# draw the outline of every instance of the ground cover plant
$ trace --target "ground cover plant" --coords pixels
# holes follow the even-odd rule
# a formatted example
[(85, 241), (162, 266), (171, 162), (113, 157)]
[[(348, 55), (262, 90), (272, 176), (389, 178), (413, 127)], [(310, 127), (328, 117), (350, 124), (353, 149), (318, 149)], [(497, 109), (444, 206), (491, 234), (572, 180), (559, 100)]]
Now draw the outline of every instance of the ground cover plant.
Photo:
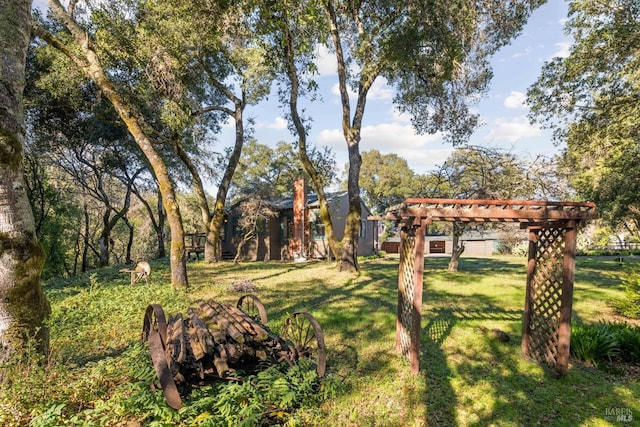
[(571, 355), (577, 359), (597, 366), (603, 364), (611, 364), (618, 362), (640, 365), (640, 327), (621, 322), (601, 322), (594, 325), (587, 325), (579, 324), (572, 327), (571, 348)]
[[(52, 306), (51, 355), (43, 361), (30, 354), (6, 368), (9, 374), (0, 392), (0, 425), (223, 425), (418, 426), (621, 425), (616, 414), (624, 413), (640, 420), (640, 382), (634, 370), (597, 369), (573, 359), (567, 377), (556, 379), (520, 355), (521, 314), (524, 303), (525, 261), (520, 257), (462, 258), (459, 273), (447, 272), (447, 258), (426, 258), (421, 363), (420, 375), (411, 376), (407, 360), (395, 354), (395, 318), (398, 258), (361, 260), (361, 275), (336, 274), (332, 263), (222, 263), (211, 266), (198, 261), (189, 264), (191, 290), (187, 292), (171, 290), (167, 261), (154, 261), (149, 285), (129, 286), (129, 278), (115, 269), (103, 269), (78, 278), (48, 282), (45, 287)], [(180, 411), (171, 410), (153, 385), (156, 381), (147, 347), (139, 342), (144, 310), (149, 303), (160, 303), (168, 314), (183, 312), (200, 298), (232, 303), (247, 289), (254, 289), (267, 308), (270, 327), (277, 331), (290, 313), (300, 310), (310, 311), (323, 327), (329, 352), (329, 378), (322, 380), (315, 378), (313, 368), (303, 363), (297, 367), (275, 366), (240, 383), (213, 384), (192, 390)], [(624, 296), (620, 276), (640, 263), (637, 258), (627, 257), (621, 267), (617, 257), (579, 257), (577, 263), (574, 296), (574, 325), (596, 325), (623, 321), (616, 313), (612, 303)]]

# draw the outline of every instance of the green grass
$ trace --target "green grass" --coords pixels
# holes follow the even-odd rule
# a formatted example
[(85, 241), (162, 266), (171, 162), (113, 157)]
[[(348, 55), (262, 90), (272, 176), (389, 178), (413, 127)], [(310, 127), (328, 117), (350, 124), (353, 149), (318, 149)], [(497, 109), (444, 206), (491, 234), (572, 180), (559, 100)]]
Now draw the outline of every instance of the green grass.
[[(302, 264), (275, 262), (207, 265), (198, 261), (189, 264), (190, 291), (171, 291), (166, 261), (154, 262), (150, 285), (129, 286), (129, 278), (113, 268), (71, 280), (49, 282), (45, 288), (52, 305), (51, 334), (51, 354), (44, 370), (32, 364), (15, 366), (13, 376), (0, 393), (0, 425), (24, 424), (38, 414), (41, 425), (73, 424), (73, 419), (91, 420), (94, 425), (113, 425), (126, 422), (171, 420), (164, 425), (197, 425), (198, 409), (206, 389), (186, 397), (186, 409), (176, 414), (165, 405), (159, 393), (148, 394), (153, 375), (147, 349), (138, 343), (145, 309), (148, 303), (160, 303), (168, 314), (183, 312), (199, 298), (234, 303), (240, 295), (228, 289), (237, 280), (251, 280), (267, 309), (270, 325), (276, 332), (290, 313), (301, 310), (311, 312), (322, 326), (329, 351), (328, 369), (339, 383), (336, 396), (326, 398), (319, 406), (305, 405), (294, 414), (299, 425), (336, 426), (531, 426), (535, 425), (598, 426), (619, 425), (612, 414), (617, 408), (631, 411), (636, 421), (640, 418), (640, 383), (637, 377), (588, 368), (579, 363), (571, 364), (567, 377), (556, 379), (520, 355), (521, 316), (524, 303), (525, 271), (523, 257), (462, 258), (459, 273), (447, 272), (447, 258), (428, 258), (425, 265), (420, 375), (411, 375), (407, 359), (395, 354), (395, 314), (397, 299), (397, 258), (362, 261), (361, 275), (336, 274), (332, 264), (321, 262)], [(620, 276), (625, 269), (640, 264), (638, 258), (628, 257), (621, 268), (616, 257), (580, 257), (577, 261), (574, 297), (574, 321), (589, 324), (617, 319), (611, 302), (621, 297)], [(489, 330), (499, 328), (511, 337), (507, 343), (494, 339)], [(132, 403), (137, 395), (145, 401), (137, 406)]]

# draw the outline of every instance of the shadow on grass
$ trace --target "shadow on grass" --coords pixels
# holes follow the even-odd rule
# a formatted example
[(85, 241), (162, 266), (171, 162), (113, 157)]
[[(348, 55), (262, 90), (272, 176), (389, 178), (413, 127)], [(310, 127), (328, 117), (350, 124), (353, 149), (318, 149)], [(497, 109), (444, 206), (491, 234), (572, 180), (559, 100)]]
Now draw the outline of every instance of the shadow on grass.
[[(436, 426), (547, 425), (577, 426), (590, 425), (597, 419), (612, 422), (616, 421), (615, 408), (622, 408), (626, 411), (637, 410), (636, 404), (630, 404), (628, 393), (618, 387), (621, 379), (602, 372), (573, 366), (566, 377), (557, 378), (523, 357), (520, 352), (520, 336), (511, 336), (507, 342), (497, 339), (481, 327), (475, 327), (468, 320), (506, 321), (510, 323), (520, 315), (515, 310), (501, 310), (482, 304), (479, 308), (471, 311), (442, 308), (433, 310), (422, 332), (421, 372), (425, 382), (426, 426)], [(472, 342), (468, 341), (470, 334), (477, 336)], [(458, 413), (456, 407), (465, 408), (463, 413)]]
[(514, 344), (504, 343), (494, 340), (487, 340), (484, 350), (468, 357), (455, 368), (466, 387), (481, 387), (487, 383), (490, 387), (486, 393), (486, 404), (467, 425), (474, 426), (505, 425), (557, 425), (575, 427), (594, 424), (596, 419), (614, 422), (616, 417), (609, 412), (611, 408), (622, 407), (629, 409), (624, 403), (624, 395), (620, 393), (615, 380), (608, 379), (600, 372), (572, 368), (567, 377), (557, 378), (540, 370), (523, 368), (528, 362), (524, 362), (520, 353), (512, 348)]
[(442, 344), (451, 332), (457, 320), (450, 310), (439, 310), (435, 317), (431, 318), (422, 332), (423, 340), (422, 345), (421, 364), (423, 368), (426, 385), (425, 397), (427, 426), (456, 426), (456, 407), (457, 397), (451, 385), (453, 374), (447, 363), (447, 356), (442, 349)]

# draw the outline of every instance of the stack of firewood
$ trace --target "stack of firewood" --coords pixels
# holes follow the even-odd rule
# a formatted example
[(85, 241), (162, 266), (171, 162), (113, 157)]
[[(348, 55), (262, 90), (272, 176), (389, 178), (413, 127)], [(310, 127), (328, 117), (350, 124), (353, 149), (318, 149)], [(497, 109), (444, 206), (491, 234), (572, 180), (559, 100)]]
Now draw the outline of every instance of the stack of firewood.
[(167, 333), (165, 353), (170, 370), (177, 383), (186, 382), (194, 384), (212, 375), (222, 378), (230, 378), (237, 369), (250, 371), (262, 363), (275, 363), (285, 360), (292, 362), (298, 359), (294, 348), (287, 345), (285, 341), (239, 309), (234, 306), (213, 301), (197, 301), (197, 308), (189, 308), (185, 319), (180, 313), (169, 317), (167, 324)]

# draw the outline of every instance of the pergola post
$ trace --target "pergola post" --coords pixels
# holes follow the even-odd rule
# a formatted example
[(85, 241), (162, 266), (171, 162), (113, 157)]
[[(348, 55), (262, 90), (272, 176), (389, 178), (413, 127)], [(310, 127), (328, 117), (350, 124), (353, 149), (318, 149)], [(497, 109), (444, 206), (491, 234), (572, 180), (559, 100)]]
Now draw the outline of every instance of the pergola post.
[(572, 313), (573, 290), (577, 239), (577, 227), (574, 223), (571, 227), (566, 229), (564, 249), (563, 264), (562, 290), (560, 312), (560, 321), (558, 335), (558, 351), (556, 365), (556, 371), (561, 375), (565, 375), (568, 370), (568, 364), (570, 352), (571, 321)]
[(523, 355), (530, 357), (531, 355), (530, 349), (531, 341), (531, 292), (533, 279), (535, 271), (536, 261), (537, 242), (538, 238), (537, 230), (533, 229), (529, 229), (529, 242), (527, 268), (526, 282), (525, 301), (523, 317), (522, 339), (521, 346), (521, 351)]
[(396, 351), (409, 357), (412, 374), (417, 374), (419, 370), (421, 318), (423, 287), (425, 236), (427, 228), (427, 219), (421, 219), (418, 227), (413, 225), (403, 226), (401, 230), (400, 261), (398, 283), (398, 303), (396, 337)]
[(577, 235), (576, 221), (570, 221), (555, 227), (529, 227), (529, 253), (527, 267), (527, 275), (521, 349), (523, 354), (542, 364), (559, 375), (567, 374), (570, 349), (571, 319)]

